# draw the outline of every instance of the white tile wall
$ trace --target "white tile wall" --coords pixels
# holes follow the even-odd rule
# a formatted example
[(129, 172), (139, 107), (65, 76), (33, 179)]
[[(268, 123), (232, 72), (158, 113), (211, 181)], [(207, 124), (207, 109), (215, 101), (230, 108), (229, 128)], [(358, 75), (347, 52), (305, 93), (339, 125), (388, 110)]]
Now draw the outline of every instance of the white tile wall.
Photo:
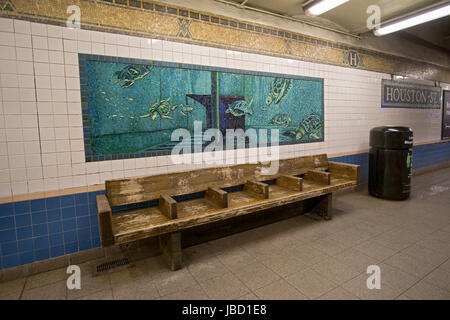
[(9, 19), (0, 19), (0, 197), (90, 185), (101, 184), (107, 179), (162, 173), (200, 168), (206, 164), (182, 165), (173, 165), (168, 157), (107, 161), (96, 163), (85, 163), (81, 110), (78, 53), (82, 53), (158, 60), (172, 62), (187, 63), (324, 78), (325, 92), (325, 142), (321, 143), (292, 145), (280, 147), (281, 158), (322, 153), (334, 154), (368, 149), (368, 129), (378, 125), (391, 124), (411, 126), (414, 130), (416, 142), (434, 141), (440, 138), (440, 111), (390, 109), (381, 111), (381, 79), (391, 77), (385, 74), (260, 55), (160, 40), (73, 29)]

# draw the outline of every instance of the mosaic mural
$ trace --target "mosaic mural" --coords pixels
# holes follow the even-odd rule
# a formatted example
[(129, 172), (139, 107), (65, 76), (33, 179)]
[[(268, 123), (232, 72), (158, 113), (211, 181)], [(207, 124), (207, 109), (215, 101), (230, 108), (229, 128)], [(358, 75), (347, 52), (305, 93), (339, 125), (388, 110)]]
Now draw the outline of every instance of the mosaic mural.
[(227, 129), (268, 129), (270, 145), (270, 129), (279, 129), (279, 144), (284, 144), (318, 142), (324, 139), (323, 79), (300, 77), (199, 66), (140, 60), (87, 55), (80, 55), (80, 72), (85, 133), (86, 160), (90, 161), (153, 156), (168, 154), (178, 142), (171, 142), (171, 136), (174, 129), (183, 128), (191, 132), (194, 140), (199, 138), (194, 131), (194, 121), (201, 121), (203, 131), (211, 128), (218, 129), (225, 135)]

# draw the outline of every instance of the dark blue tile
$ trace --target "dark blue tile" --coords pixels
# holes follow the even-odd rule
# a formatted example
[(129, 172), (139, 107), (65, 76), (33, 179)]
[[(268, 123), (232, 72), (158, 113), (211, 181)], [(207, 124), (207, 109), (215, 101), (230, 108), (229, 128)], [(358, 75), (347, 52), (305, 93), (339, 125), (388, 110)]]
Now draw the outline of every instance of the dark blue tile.
[(49, 234), (53, 234), (62, 232), (63, 230), (62, 226), (62, 222), (61, 221), (58, 221), (54, 222), (48, 223), (48, 230)]
[(30, 226), (26, 226), (28, 227), (18, 228), (17, 231), (17, 239), (20, 240), (27, 239), (32, 237), (32, 227)]
[(29, 213), (30, 211), (30, 201), (22, 201), (20, 202), (15, 202), (14, 205), (14, 213), (15, 215), (20, 214)]
[(92, 248), (92, 244), (90, 239), (85, 239), (87, 240), (80, 240), (78, 246), (79, 244), (79, 249), (80, 251), (85, 250), (91, 249)]
[(28, 264), (33, 262), (35, 261), (34, 252), (32, 251), (27, 251), (29, 252), (24, 252), (19, 254), (19, 259), (20, 265)]
[(88, 198), (87, 193), (81, 193), (79, 194), (75, 194), (75, 205), (78, 206), (83, 205), (87, 205), (88, 203)]
[(50, 257), (50, 249), (48, 248), (44, 248), (35, 251), (35, 257), (37, 261), (39, 261), (47, 259)]
[(35, 238), (33, 239), (34, 245), (34, 249), (36, 250), (46, 248), (50, 247), (49, 246), (49, 237), (47, 236), (43, 236), (41, 237)]
[(53, 197), (45, 199), (45, 203), (46, 207), (47, 210), (56, 209), (61, 207), (60, 202), (60, 201), (59, 197)]
[(76, 206), (76, 216), (80, 217), (83, 216), (88, 216), (89, 214), (89, 209), (87, 205), (82, 205), (80, 206)]
[(57, 233), (59, 234), (54, 234), (49, 236), (49, 240), (50, 244), (51, 247), (63, 245), (64, 244), (63, 235), (62, 233)]
[(6, 203), (4, 204), (0, 204), (0, 217), (4, 217), (12, 215), (14, 215), (13, 203)]
[(0, 220), (0, 230), (14, 229), (15, 227), (14, 216), (9, 216), (7, 217), (1, 217)]
[(68, 231), (76, 229), (76, 219), (74, 218), (71, 219), (63, 220), (63, 229), (64, 231)]
[(34, 247), (33, 246), (33, 240), (31, 239), (27, 239), (25, 240), (19, 240), (18, 243), (18, 248), (19, 252), (22, 252), (33, 251)]
[(100, 236), (98, 235), (100, 235), (98, 226), (94, 226), (96, 227), (91, 227), (91, 238), (98, 237)]
[(85, 217), (80, 217), (76, 219), (78, 229), (83, 228), (90, 227), (89, 215)]
[(63, 196), (60, 198), (61, 206), (62, 208), (67, 207), (73, 207), (75, 204), (75, 196), (73, 195), (66, 195), (68, 196)]
[(78, 252), (78, 243), (76, 242), (72, 243), (65, 244), (64, 249), (65, 247), (65, 254), (68, 254)]
[(64, 232), (63, 236), (64, 238), (64, 242), (65, 244), (69, 243), (76, 242), (78, 241), (77, 234), (77, 232), (75, 231), (67, 231), (69, 232)]
[(33, 225), (45, 223), (47, 222), (47, 216), (45, 211), (40, 211), (42, 212), (33, 212), (31, 216), (32, 216), (32, 223)]
[(4, 243), (1, 245), (1, 253), (3, 256), (15, 254), (18, 252), (17, 242), (15, 241), (12, 242)]
[(15, 216), (15, 220), (16, 228), (18, 228), (26, 226), (30, 226), (31, 224), (31, 214), (20, 214), (22, 215), (17, 215)]
[(63, 245), (59, 245), (61, 246), (51, 247), (50, 250), (50, 255), (52, 258), (55, 257), (61, 256), (65, 254), (64, 247)]
[(51, 222), (61, 220), (61, 209), (55, 209), (51, 210), (48, 210), (47, 213), (47, 218), (48, 222)]
[(62, 208), (62, 217), (63, 219), (74, 218), (76, 215), (75, 211), (75, 207), (65, 207), (67, 208)]
[(98, 214), (97, 205), (95, 204), (91, 204), (90, 202), (89, 207), (89, 215), (93, 216), (97, 216)]
[(95, 248), (101, 247), (101, 242), (99, 237), (95, 237), (97, 238), (93, 238), (92, 241), (92, 247)]
[(17, 253), (13, 255), (5, 256), (2, 257), (2, 262), (3, 268), (10, 268), (15, 267), (19, 265), (19, 261)]
[(96, 192), (92, 192), (88, 193), (88, 200), (89, 204), (96, 204), (96, 196), (100, 193)]
[(16, 241), (16, 233), (14, 229), (9, 229), (11, 230), (6, 230), (0, 231), (0, 243), (4, 243), (9, 242)]
[(90, 216), (89, 218), (91, 227), (96, 226), (98, 226), (98, 216)]
[(32, 212), (43, 211), (46, 209), (45, 203), (45, 199), (38, 199), (34, 200), (31, 200), (30, 202), (31, 206), (31, 210)]
[(78, 238), (80, 241), (86, 239), (90, 239), (91, 233), (91, 232), (90, 228), (82, 228), (84, 229), (79, 229), (77, 230)]
[(46, 224), (41, 224), (37, 225), (33, 225), (33, 237), (37, 237), (41, 236), (48, 235), (48, 225)]

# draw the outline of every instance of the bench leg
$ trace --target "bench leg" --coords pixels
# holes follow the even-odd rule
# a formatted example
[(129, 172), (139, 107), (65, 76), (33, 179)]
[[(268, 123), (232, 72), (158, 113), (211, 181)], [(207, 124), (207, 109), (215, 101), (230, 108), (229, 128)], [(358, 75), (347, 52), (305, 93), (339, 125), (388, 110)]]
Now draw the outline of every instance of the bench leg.
[(160, 242), (160, 247), (163, 254), (167, 257), (170, 267), (172, 271), (178, 270), (182, 268), (182, 262), (181, 239), (181, 232), (175, 232), (165, 235), (159, 236)]
[(318, 203), (315, 207), (314, 209), (319, 211), (321, 212), (324, 219), (325, 220), (331, 220), (332, 218), (332, 193), (322, 196)]

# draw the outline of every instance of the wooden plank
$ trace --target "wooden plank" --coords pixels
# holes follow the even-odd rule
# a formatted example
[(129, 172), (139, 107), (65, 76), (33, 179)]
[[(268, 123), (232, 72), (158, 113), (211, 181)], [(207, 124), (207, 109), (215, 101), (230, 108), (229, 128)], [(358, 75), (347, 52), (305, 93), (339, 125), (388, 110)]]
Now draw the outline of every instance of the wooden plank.
[(301, 192), (302, 191), (303, 183), (303, 179), (298, 177), (287, 175), (281, 175), (280, 177), (276, 179), (276, 185), (285, 188), (292, 190)]
[(159, 203), (159, 208), (163, 215), (168, 219), (177, 219), (178, 215), (177, 214), (177, 204), (175, 200), (171, 197), (165, 194), (161, 194), (160, 196)]
[(181, 232), (174, 232), (172, 233), (159, 236), (160, 242), (160, 247), (163, 254), (167, 259), (171, 270), (174, 271), (181, 269), (183, 266), (182, 261), (181, 238)]
[(268, 199), (269, 197), (269, 188), (268, 184), (263, 183), (255, 181), (250, 180), (245, 183), (244, 187), (244, 191), (247, 192), (254, 194), (263, 199)]
[(314, 208), (314, 210), (316, 210), (320, 211), (324, 220), (331, 220), (332, 218), (332, 193), (329, 193), (319, 198), (318, 203)]
[(308, 192), (297, 193), (292, 195), (281, 198), (252, 202), (244, 206), (224, 209), (216, 212), (196, 215), (151, 225), (145, 225), (138, 229), (122, 233), (115, 233), (115, 243), (119, 244), (131, 242), (137, 240), (183, 230), (197, 226), (228, 219), (239, 216), (296, 202), (321, 196), (340, 190), (351, 188), (357, 185), (356, 181), (348, 181), (348, 182), (331, 186), (325, 186), (319, 189)]
[(329, 162), (329, 171), (333, 176), (355, 180), (358, 182), (360, 181), (360, 166), (358, 165), (348, 164), (333, 162)]
[(329, 172), (325, 172), (318, 170), (308, 170), (305, 175), (305, 179), (319, 183), (319, 184), (330, 185), (331, 178), (331, 174)]
[(209, 187), (205, 194), (206, 199), (210, 201), (215, 204), (221, 208), (227, 208), (228, 206), (228, 193), (225, 191), (221, 189), (217, 188)]
[(114, 244), (113, 230), (112, 225), (112, 212), (106, 195), (97, 195), (96, 198), (97, 206), (100, 235), (102, 247), (110, 246)]
[(309, 156), (280, 160), (279, 165), (279, 171), (277, 175), (269, 176), (265, 176), (261, 175), (262, 164), (247, 164), (195, 170), (175, 173), (123, 179), (105, 181), (106, 193), (112, 207), (154, 200), (158, 199), (161, 193), (165, 193), (171, 196), (187, 194), (206, 191), (209, 187), (218, 188), (229, 187), (241, 184), (245, 184), (247, 180), (263, 181), (277, 178), (279, 174), (290, 175), (302, 174), (311, 169), (328, 169), (328, 160), (325, 154)]

